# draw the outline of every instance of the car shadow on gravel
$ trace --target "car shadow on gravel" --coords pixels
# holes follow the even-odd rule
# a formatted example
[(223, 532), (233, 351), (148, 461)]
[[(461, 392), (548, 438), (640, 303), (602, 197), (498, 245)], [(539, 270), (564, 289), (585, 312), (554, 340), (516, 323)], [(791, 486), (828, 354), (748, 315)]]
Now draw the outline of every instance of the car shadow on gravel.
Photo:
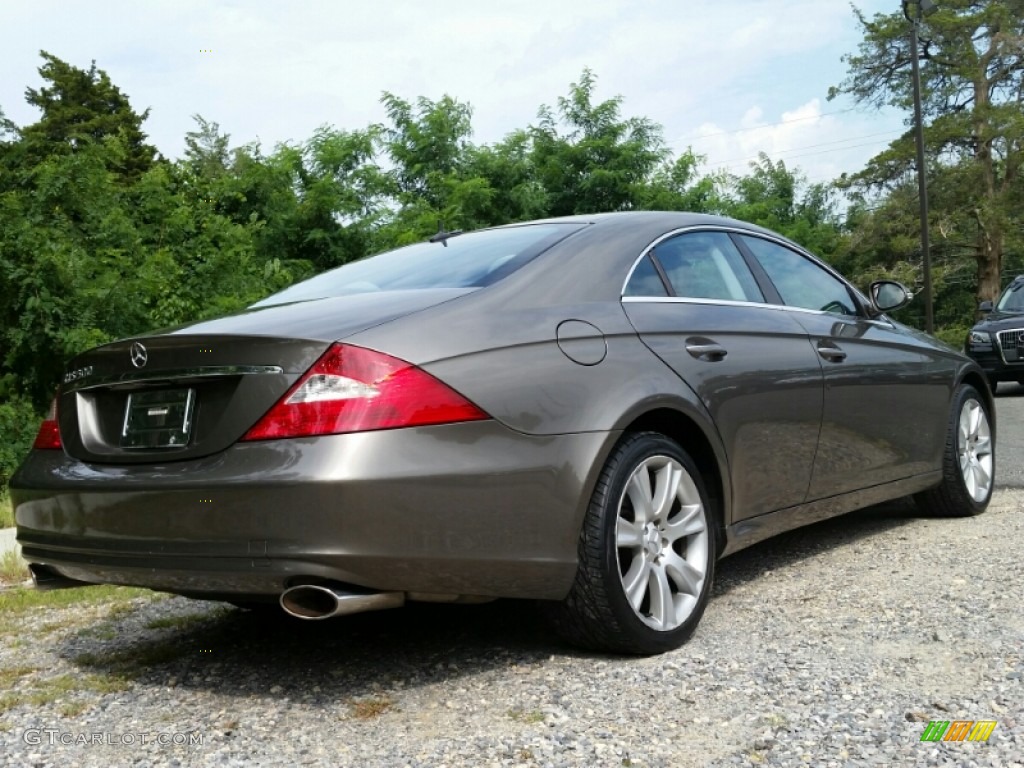
[(852, 545), (875, 536), (894, 535), (897, 529), (913, 524), (917, 520), (924, 519), (911, 498), (906, 498), (869, 507), (780, 534), (728, 557), (718, 563), (715, 586), (711, 597), (725, 594), (758, 578), (767, 571), (773, 571), (797, 564), (801, 561), (829, 551)]
[(146, 687), (176, 686), (245, 697), (262, 694), (328, 702), (349, 702), (384, 691), (447, 682), (496, 668), (507, 669), (544, 663), (553, 655), (581, 655), (557, 641), (541, 619), (533, 602), (507, 600), (481, 605), (408, 604), (405, 608), (315, 622), (292, 619), (280, 611), (252, 612), (204, 602), (177, 598), (153, 601), (102, 626), (90, 626), (57, 643), (56, 652), (86, 674), (131, 680)]
[[(481, 605), (410, 604), (401, 609), (362, 614), (319, 622), (295, 620), (276, 610), (249, 612), (213, 603), (174, 598), (145, 603), (135, 610), (87, 627), (57, 642), (56, 652), (85, 673), (128, 679), (145, 686), (176, 686), (245, 697), (262, 694), (299, 697), (324, 702), (349, 701), (396, 688), (433, 684), (483, 672), (545, 663), (553, 656), (612, 658), (567, 647), (556, 639), (531, 601), (503, 600)], [(765, 572), (796, 564), (802, 560), (879, 535), (893, 535), (895, 529), (914, 523), (917, 509), (910, 502), (895, 502), (873, 507), (786, 533), (731, 556), (720, 563), (714, 595), (722, 595), (758, 577)]]

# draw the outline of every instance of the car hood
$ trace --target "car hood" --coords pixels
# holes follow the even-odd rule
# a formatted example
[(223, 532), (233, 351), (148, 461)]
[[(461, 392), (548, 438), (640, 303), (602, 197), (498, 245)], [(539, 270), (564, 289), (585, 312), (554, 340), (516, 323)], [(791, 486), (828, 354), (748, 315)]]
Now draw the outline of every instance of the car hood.
[(1024, 313), (1018, 312), (1007, 312), (993, 311), (975, 325), (973, 330), (992, 332), (1010, 329), (1024, 328)]
[(253, 335), (333, 341), (393, 320), (457, 298), (475, 290), (474, 288), (444, 288), (373, 292), (310, 300), (248, 309), (231, 315), (152, 332), (147, 336), (168, 335)]

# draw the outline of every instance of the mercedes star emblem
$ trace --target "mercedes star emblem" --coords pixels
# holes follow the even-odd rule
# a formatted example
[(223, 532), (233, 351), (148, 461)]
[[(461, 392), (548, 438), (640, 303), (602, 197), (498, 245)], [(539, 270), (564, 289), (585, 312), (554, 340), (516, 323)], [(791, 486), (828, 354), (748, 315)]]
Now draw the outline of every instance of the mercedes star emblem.
[(134, 342), (130, 348), (130, 357), (132, 365), (137, 368), (141, 368), (145, 366), (148, 360), (148, 353), (145, 347), (140, 342)]

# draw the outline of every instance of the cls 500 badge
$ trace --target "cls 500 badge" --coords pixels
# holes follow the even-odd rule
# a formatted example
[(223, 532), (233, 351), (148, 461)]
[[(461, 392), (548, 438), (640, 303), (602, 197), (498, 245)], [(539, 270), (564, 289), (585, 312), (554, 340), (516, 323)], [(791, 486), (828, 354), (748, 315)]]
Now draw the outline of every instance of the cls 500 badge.
[(93, 371), (93, 366), (87, 366), (69, 371), (64, 375), (63, 382), (65, 384), (90, 376)]

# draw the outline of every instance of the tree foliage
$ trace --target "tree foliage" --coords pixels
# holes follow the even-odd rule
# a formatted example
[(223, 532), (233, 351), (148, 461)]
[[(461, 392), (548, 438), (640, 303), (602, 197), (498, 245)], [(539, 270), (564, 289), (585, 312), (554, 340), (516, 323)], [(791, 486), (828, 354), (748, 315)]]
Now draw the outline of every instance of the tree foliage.
[[(1000, 290), (1006, 253), (1020, 248), (1021, 173), (1024, 162), (1024, 3), (1019, 0), (943, 0), (939, 11), (922, 22), (920, 63), (929, 173), (933, 212), (929, 230), (936, 232), (937, 253), (950, 263), (970, 257), (975, 265), (977, 299), (994, 299)], [(876, 15), (871, 19), (856, 11), (864, 36), (857, 53), (847, 57), (848, 77), (832, 94), (847, 93), (863, 104), (877, 107), (889, 105), (910, 111), (912, 104), (912, 89), (909, 24), (901, 12)], [(892, 203), (904, 196), (907, 179), (915, 163), (913, 133), (908, 131), (848, 182), (857, 188), (878, 190), (881, 195), (880, 218), (894, 213)], [(901, 216), (902, 232), (909, 233), (915, 225)], [(917, 12), (911, 2), (911, 16)]]

